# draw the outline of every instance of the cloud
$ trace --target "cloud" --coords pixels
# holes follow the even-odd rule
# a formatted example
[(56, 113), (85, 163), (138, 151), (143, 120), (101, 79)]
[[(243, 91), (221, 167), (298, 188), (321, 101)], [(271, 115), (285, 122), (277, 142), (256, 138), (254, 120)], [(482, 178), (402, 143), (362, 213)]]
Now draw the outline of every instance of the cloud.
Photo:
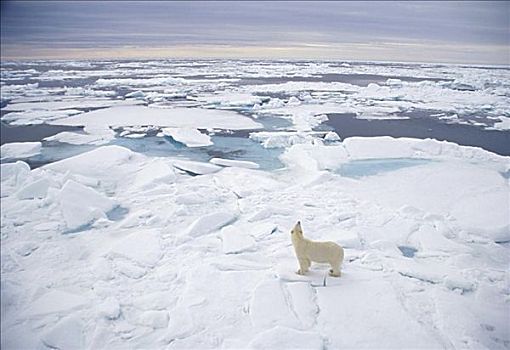
[[(215, 47), (214, 52), (225, 56), (235, 53), (218, 50), (223, 44), (237, 47), (235, 55), (245, 52), (251, 54), (250, 50), (240, 48), (257, 46), (263, 53), (274, 52), (287, 56), (295, 54), (297, 59), (314, 52), (313, 56), (342, 56), (341, 52), (349, 52), (349, 57), (354, 56), (369, 60), (384, 56), (384, 52), (391, 52), (392, 59), (407, 60), (411, 57), (419, 58), (418, 51), (428, 59), (471, 61), (475, 58), (488, 63), (508, 63), (509, 30), (509, 2), (276, 2), (204, 2), (200, 1), (184, 2), (56, 2), (2, 2), (1, 25), (2, 53), (3, 57), (13, 57), (18, 53), (46, 54), (55, 56), (63, 53), (84, 52), (100, 47), (113, 52), (123, 52), (122, 47), (129, 45), (160, 53), (162, 47), (180, 53), (183, 47)], [(469, 46), (472, 57), (462, 57), (461, 53), (466, 51)], [(362, 44), (385, 43), (368, 48)], [(421, 48), (409, 53), (409, 48), (417, 45)], [(209, 51), (195, 50), (195, 54), (208, 54)], [(281, 47), (286, 47), (289, 52), (283, 53)], [(452, 51), (448, 55), (448, 45)]]

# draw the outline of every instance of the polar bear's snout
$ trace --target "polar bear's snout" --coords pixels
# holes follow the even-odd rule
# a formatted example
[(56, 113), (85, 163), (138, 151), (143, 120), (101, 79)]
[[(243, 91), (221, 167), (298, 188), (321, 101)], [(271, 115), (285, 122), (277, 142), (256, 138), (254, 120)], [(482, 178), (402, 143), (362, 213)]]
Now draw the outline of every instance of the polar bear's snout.
[(334, 242), (317, 242), (304, 238), (300, 221), (299, 220), (291, 231), (291, 239), (300, 267), (300, 269), (296, 272), (299, 274), (305, 274), (309, 270), (312, 261), (320, 263), (329, 263), (331, 267), (330, 272), (330, 276), (338, 277), (341, 275), (341, 271), (340, 271), (344, 256), (344, 251), (342, 247)]

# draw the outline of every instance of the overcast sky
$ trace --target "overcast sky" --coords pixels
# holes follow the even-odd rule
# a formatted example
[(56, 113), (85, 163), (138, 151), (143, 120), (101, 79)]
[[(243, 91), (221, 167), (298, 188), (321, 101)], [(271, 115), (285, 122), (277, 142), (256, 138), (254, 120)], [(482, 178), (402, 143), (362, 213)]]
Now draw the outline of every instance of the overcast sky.
[(1, 1), (1, 41), (3, 58), (103, 58), (126, 57), (194, 57), (313, 58), (356, 60), (385, 60), (431, 62), (449, 62), (509, 64), (510, 2), (378, 2), (272, 2), (268, 1), (248, 2), (177, 1), (173, 2), (105, 2), (87, 1), (83, 2)]

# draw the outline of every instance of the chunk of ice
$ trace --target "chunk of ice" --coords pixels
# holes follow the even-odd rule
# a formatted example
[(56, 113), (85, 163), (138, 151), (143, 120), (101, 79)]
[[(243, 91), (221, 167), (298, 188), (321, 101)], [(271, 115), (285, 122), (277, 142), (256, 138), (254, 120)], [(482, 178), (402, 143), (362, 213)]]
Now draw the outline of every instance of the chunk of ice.
[(114, 208), (118, 204), (113, 200), (109, 199), (91, 188), (83, 185), (72, 180), (68, 180), (62, 188), (59, 195), (60, 205), (68, 230), (72, 231), (77, 230), (91, 223), (98, 218), (106, 217), (106, 213)]
[(192, 128), (163, 128), (162, 131), (164, 135), (172, 137), (175, 141), (180, 142), (184, 144), (189, 147), (201, 147), (213, 145), (210, 137), (206, 134), (201, 133), (198, 129)]
[(43, 334), (42, 339), (45, 345), (53, 349), (78, 349), (83, 348), (84, 342), (84, 324), (77, 316), (70, 316), (62, 319), (52, 328), (50, 330)]
[(210, 233), (219, 229), (234, 221), (237, 217), (236, 213), (220, 211), (209, 214), (203, 216), (197, 219), (185, 230), (184, 234), (192, 237), (196, 237)]
[(12, 143), (8, 143), (4, 144), (0, 147), (1, 158), (2, 160), (7, 159), (11, 159), (28, 158), (39, 154), (42, 146), (41, 142), (16, 142)]

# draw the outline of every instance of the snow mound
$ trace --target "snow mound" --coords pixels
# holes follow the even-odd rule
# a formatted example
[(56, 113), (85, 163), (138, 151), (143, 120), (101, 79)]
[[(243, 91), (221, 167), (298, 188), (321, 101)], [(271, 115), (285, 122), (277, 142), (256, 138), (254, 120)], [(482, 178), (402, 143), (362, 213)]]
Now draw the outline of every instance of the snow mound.
[(7, 159), (28, 158), (40, 154), (41, 149), (42, 145), (41, 142), (16, 142), (12, 143), (8, 143), (4, 144), (0, 147), (1, 158), (2, 160)]
[(214, 164), (229, 167), (237, 167), (251, 169), (255, 169), (259, 168), (259, 164), (250, 161), (246, 161), (232, 160), (220, 158), (213, 158), (209, 161)]
[(104, 196), (93, 189), (72, 180), (68, 180), (61, 189), (59, 196), (61, 210), (68, 230), (71, 231), (78, 230), (90, 224), (97, 219), (102, 218), (106, 218), (106, 213), (118, 206), (116, 202)]
[(172, 137), (176, 141), (184, 144), (188, 147), (201, 147), (213, 145), (213, 143), (208, 135), (201, 133), (198, 129), (192, 128), (163, 128), (162, 131), (164, 135)]

